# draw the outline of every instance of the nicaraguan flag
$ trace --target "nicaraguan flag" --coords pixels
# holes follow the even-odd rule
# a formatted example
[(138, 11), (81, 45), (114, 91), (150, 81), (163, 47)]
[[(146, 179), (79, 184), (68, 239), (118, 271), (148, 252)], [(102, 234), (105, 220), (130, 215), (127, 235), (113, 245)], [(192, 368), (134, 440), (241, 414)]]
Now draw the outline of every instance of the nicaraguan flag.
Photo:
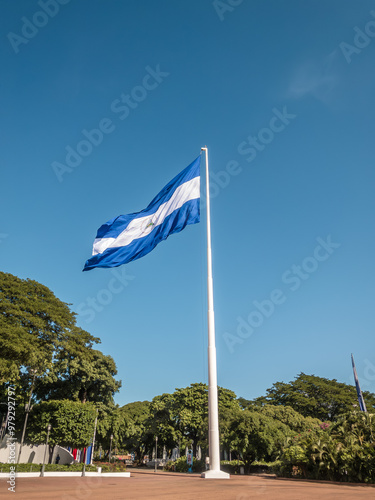
[(361, 411), (367, 412), (365, 411), (367, 411), (364, 399), (361, 391), (354, 361), (353, 355), (351, 355), (352, 364), (357, 394), (358, 399)]
[(170, 235), (182, 231), (187, 225), (198, 223), (200, 219), (200, 156), (165, 186), (162, 190), (151, 202), (146, 209), (136, 213), (125, 215), (121, 215), (107, 222), (99, 228), (93, 247), (93, 256), (86, 263), (83, 271), (87, 271), (97, 267), (116, 267), (145, 256)]

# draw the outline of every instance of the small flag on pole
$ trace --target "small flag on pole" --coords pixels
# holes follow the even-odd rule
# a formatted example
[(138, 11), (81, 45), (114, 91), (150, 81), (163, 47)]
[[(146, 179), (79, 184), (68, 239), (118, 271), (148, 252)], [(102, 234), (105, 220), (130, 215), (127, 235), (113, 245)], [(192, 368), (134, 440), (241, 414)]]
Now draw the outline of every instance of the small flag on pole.
[(99, 228), (93, 247), (93, 255), (85, 264), (83, 271), (87, 271), (97, 267), (109, 268), (116, 267), (145, 256), (170, 235), (182, 231), (187, 225), (198, 223), (200, 219), (200, 155), (193, 162), (164, 187), (145, 209), (139, 212), (126, 215), (121, 215), (107, 222)]
[(364, 399), (361, 391), (354, 361), (353, 354), (351, 356), (353, 371), (356, 388), (359, 404), (361, 411), (367, 412), (367, 411)]

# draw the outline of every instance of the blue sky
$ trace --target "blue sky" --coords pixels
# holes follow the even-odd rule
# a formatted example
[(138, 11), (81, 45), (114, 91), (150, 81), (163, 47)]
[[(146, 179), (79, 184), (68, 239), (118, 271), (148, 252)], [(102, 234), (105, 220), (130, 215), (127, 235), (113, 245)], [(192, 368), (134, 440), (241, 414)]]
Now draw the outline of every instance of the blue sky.
[(374, 279), (374, 112), (375, 8), (373, 2), (323, 1), (158, 0), (54, 1), (1, 1), (1, 127), (0, 242), (1, 270), (42, 282), (78, 313), (78, 324), (102, 340), (100, 350), (114, 357), (123, 386), (115, 401), (120, 404), (147, 399), (199, 381), (207, 382), (206, 247), (204, 222), (190, 227), (162, 243), (149, 256), (112, 271), (104, 268), (81, 273), (99, 226), (114, 216), (143, 210), (160, 189), (199, 154), (201, 146), (208, 145), (211, 173), (213, 263), (219, 384), (250, 400), (261, 395), (276, 381), (290, 381), (301, 372), (353, 383), (349, 353), (354, 354), (362, 389), (375, 392)]

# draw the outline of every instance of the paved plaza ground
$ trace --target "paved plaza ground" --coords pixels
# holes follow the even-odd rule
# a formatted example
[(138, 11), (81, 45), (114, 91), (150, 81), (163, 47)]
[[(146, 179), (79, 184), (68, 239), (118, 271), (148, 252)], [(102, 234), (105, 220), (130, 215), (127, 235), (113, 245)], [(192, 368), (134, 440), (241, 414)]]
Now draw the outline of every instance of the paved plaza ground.
[(126, 500), (140, 499), (201, 500), (259, 500), (358, 500), (375, 498), (375, 486), (281, 479), (271, 475), (233, 476), (228, 480), (205, 480), (194, 474), (189, 475), (183, 474), (143, 472), (131, 472), (131, 478), (95, 478), (91, 477), (57, 478), (20, 478), (16, 480), (16, 494), (8, 492), (5, 478), (0, 480), (0, 496), (2, 500), (14, 498), (21, 500), (71, 500), (75, 499)]

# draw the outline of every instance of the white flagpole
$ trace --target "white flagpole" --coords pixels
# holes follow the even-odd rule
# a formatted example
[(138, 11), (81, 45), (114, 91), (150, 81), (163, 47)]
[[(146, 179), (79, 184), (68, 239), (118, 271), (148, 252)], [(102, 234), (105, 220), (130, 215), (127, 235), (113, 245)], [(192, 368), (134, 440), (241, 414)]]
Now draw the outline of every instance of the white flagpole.
[(208, 391), (208, 406), (209, 428), (209, 452), (210, 470), (202, 473), (201, 477), (206, 478), (230, 478), (229, 474), (225, 473), (220, 470), (220, 454), (219, 433), (218, 408), (217, 371), (215, 337), (214, 309), (213, 296), (212, 260), (211, 241), (210, 203), (209, 186), (208, 150), (206, 146), (200, 149), (205, 152), (206, 168), (206, 202), (207, 224), (207, 282), (208, 304), (208, 380), (209, 384)]

